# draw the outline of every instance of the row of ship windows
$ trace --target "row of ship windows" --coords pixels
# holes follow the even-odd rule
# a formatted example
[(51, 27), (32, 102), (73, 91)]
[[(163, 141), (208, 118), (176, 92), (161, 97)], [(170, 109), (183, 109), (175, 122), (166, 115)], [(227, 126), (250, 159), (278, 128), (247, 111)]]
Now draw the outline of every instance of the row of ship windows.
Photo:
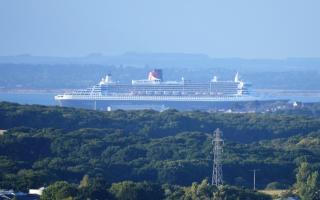
[(225, 89), (235, 89), (239, 88), (237, 86), (221, 87), (203, 87), (199, 86), (185, 87), (181, 87), (174, 86), (170, 87), (108, 87), (96, 89), (93, 90), (112, 90), (124, 90), (122, 89), (131, 90), (168, 90), (172, 89), (179, 90), (198, 89), (214, 89), (212, 88), (224, 90)]
[(83, 91), (74, 91), (73, 94), (81, 94), (100, 93), (122, 93), (133, 93), (131, 92), (138, 93), (146, 93), (150, 92), (157, 93), (168, 93), (172, 92), (177, 93), (190, 93), (202, 92), (206, 92), (225, 93), (230, 93), (243, 92), (248, 90), (229, 89), (221, 90), (213, 90), (215, 89), (209, 90), (184, 90), (180, 91), (174, 90), (164, 90), (166, 91), (160, 90), (122, 90), (116, 89), (118, 90), (107, 90), (103, 91), (99, 90)]
[(89, 88), (85, 90), (77, 90), (73, 92), (72, 93), (72, 94), (77, 95), (90, 95), (96, 93), (96, 94), (105, 93), (105, 94), (112, 93), (124, 93), (129, 94), (127, 93), (140, 94), (199, 94), (197, 93), (202, 94), (202, 93), (209, 94), (229, 94), (244, 93), (248, 93), (248, 90), (246, 89), (239, 90), (238, 88), (207, 88), (206, 89), (202, 88), (186, 88), (181, 90), (180, 88), (166, 88), (165, 90), (162, 88), (151, 88), (149, 87), (145, 89), (141, 88), (129, 88), (109, 87), (111, 88), (101, 90), (101, 87), (92, 87), (94, 88)]
[(119, 84), (101, 85), (95, 85), (98, 87), (134, 87), (169, 87), (171, 86), (184, 87), (182, 86), (186, 87), (199, 86), (206, 87), (218, 85), (219, 86), (236, 86), (240, 84), (236, 82), (230, 82), (226, 83), (220, 82), (212, 82), (210, 83), (201, 83), (183, 84), (137, 84), (131, 85), (133, 84)]
[(161, 92), (163, 93), (157, 92), (133, 92), (129, 93), (73, 93), (73, 95), (77, 95), (92, 96), (98, 96), (105, 95), (109, 96), (126, 95), (184, 95), (188, 96), (199, 95), (210, 95), (217, 96), (222, 95), (220, 96), (227, 95), (244, 94), (248, 94), (248, 92), (232, 93), (227, 93), (203, 92), (184, 93), (182, 92)]
[(148, 92), (158, 92), (162, 93), (169, 92), (206, 92), (231, 92), (244, 91), (248, 91), (244, 89), (240, 90), (236, 88), (220, 89), (216, 89), (212, 88), (211, 90), (209, 89), (192, 89), (178, 90), (174, 89), (160, 90), (151, 90), (153, 89), (145, 90), (132, 90), (122, 89), (116, 88), (118, 89), (100, 90), (87, 90), (81, 91), (83, 90), (74, 91), (73, 94), (82, 93), (80, 94), (89, 93), (108, 92), (116, 92), (123, 93), (137, 92), (141, 93)]

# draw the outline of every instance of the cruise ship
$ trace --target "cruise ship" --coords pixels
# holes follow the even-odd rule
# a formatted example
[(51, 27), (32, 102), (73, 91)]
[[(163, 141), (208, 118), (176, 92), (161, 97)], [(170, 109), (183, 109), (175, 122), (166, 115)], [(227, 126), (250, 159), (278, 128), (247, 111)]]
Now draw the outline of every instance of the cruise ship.
[(132, 80), (131, 83), (121, 83), (118, 81), (113, 81), (110, 73), (97, 84), (86, 89), (75, 90), (71, 92), (55, 96), (55, 99), (60, 106), (74, 107), (98, 110), (107, 110), (107, 111), (119, 109), (129, 110), (136, 109), (146, 109), (163, 110), (167, 109), (188, 110), (204, 110), (208, 111), (227, 110), (232, 108), (242, 103), (254, 102), (260, 99), (250, 94), (249, 90), (250, 84), (241, 80), (237, 72), (233, 80), (225, 81), (219, 80), (217, 76), (213, 76), (211, 80), (200, 82), (193, 82), (182, 77), (180, 81), (163, 81), (162, 69), (155, 69), (149, 72), (147, 79), (141, 80)]

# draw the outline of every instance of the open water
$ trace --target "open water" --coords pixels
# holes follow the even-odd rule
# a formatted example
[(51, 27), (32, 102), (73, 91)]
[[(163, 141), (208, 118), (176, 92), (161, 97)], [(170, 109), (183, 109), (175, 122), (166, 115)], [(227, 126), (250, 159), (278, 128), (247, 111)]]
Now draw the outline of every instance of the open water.
[(24, 104), (31, 104), (50, 105), (58, 105), (54, 100), (54, 96), (57, 94), (51, 93), (0, 93), (0, 101), (15, 102), (15, 103)]
[[(0, 93), (0, 101), (4, 101), (13, 102), (21, 104), (31, 104), (50, 105), (59, 105), (54, 100), (55, 93)], [(307, 96), (305, 93), (301, 93), (300, 95), (295, 93), (295, 94), (286, 93), (285, 95), (267, 95), (263, 96), (263, 99), (288, 99), (292, 101), (298, 101), (306, 103), (313, 102), (320, 102), (320, 94), (318, 93), (313, 93), (315, 94), (310, 93), (309, 92)]]

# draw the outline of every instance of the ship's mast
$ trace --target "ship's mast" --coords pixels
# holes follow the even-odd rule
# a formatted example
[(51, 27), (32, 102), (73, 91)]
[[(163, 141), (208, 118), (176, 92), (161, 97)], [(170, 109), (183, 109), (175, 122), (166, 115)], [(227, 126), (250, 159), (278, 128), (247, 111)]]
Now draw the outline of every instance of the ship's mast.
[(222, 164), (221, 164), (223, 149), (223, 144), (222, 133), (219, 128), (214, 131), (213, 136), (212, 142), (213, 148), (213, 162), (212, 181), (212, 185), (218, 186), (222, 184), (224, 184), (223, 183)]
[(237, 82), (235, 83), (240, 82), (240, 77), (238, 72), (237, 71), (234, 79), (234, 82)]

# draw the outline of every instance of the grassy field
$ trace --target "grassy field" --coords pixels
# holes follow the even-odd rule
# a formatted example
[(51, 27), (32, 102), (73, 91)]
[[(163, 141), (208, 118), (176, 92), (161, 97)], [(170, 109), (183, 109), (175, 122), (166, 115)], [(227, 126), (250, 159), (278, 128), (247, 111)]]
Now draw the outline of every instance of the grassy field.
[(272, 196), (272, 197), (277, 198), (281, 196), (283, 194), (289, 191), (290, 190), (259, 190), (260, 193), (262, 193)]

